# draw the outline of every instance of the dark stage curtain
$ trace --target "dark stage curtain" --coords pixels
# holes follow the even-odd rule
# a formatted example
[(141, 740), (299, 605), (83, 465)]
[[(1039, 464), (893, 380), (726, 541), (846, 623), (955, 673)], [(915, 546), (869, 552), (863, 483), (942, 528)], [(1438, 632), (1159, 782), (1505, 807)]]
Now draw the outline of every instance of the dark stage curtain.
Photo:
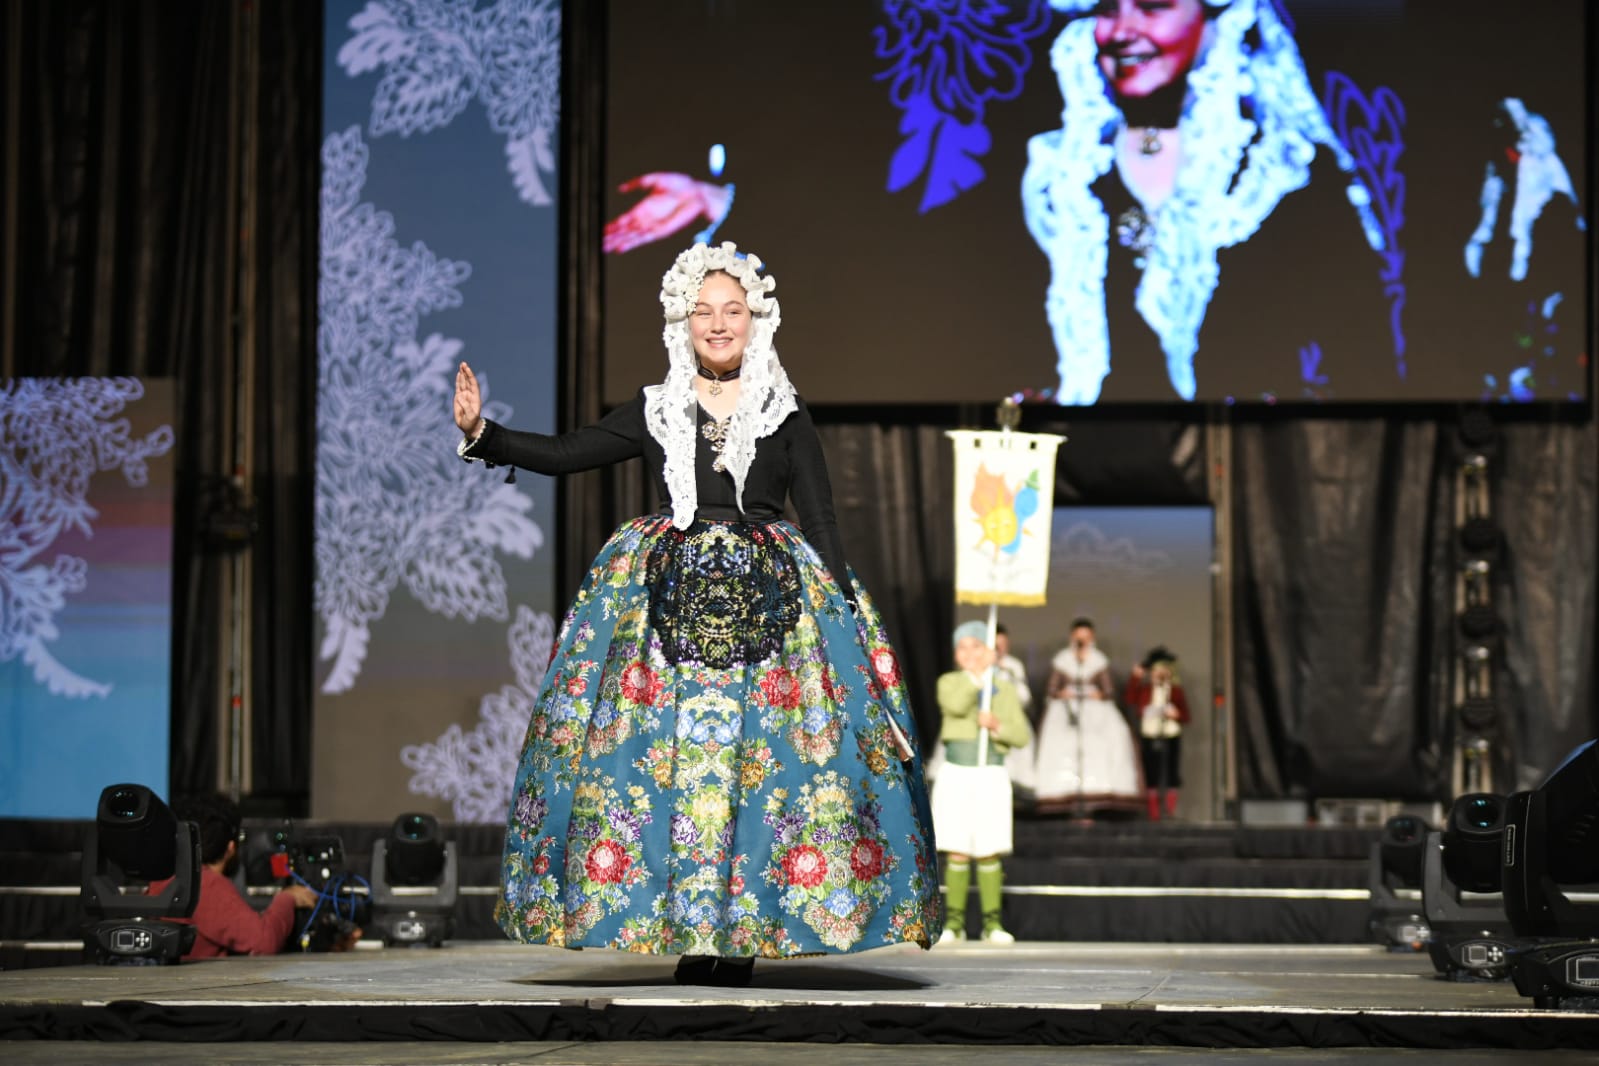
[(1437, 596), (1452, 587), (1439, 567), (1444, 502), (1435, 496), (1438, 467), (1436, 426), (1369, 420), (1239, 425), (1234, 430), (1236, 688), (1240, 790), (1244, 796), (1426, 794), (1438, 786), (1444, 765), (1439, 678), (1430, 669), (1435, 653), (1448, 650), (1437, 629), (1450, 621), (1432, 610)]
[(951, 667), (949, 647), (954, 616), (953, 529), (952, 518), (953, 454), (941, 427), (867, 424), (821, 424), (818, 429), (828, 463), (840, 533), (849, 562), (877, 606), (899, 657), (925, 750), (930, 754), (940, 719), (935, 694), (937, 677)]
[[(1238, 425), (1234, 428), (1236, 705), (1240, 786), (1242, 796), (1382, 796), (1448, 799), (1456, 731), (1454, 716), (1456, 476), (1463, 454), (1452, 419), (1314, 419)], [(1504, 626), (1503, 668), (1498, 671), (1499, 726), (1493, 738), (1494, 791), (1531, 787), (1571, 748), (1597, 731), (1593, 693), (1596, 436), (1591, 422), (1548, 418), (1502, 425), (1490, 461), (1492, 514), (1504, 532), (1504, 556), (1494, 569), (1494, 603)]]
[[(570, 429), (595, 423), (603, 414), (603, 330), (602, 197), (598, 192), (604, 179), (605, 63), (605, 3), (571, 5), (563, 11), (562, 114), (559, 149), (561, 218), (558, 238), (568, 283), (559, 298), (559, 428)], [(618, 523), (648, 508), (642, 463), (632, 462), (619, 467), (564, 477), (557, 482), (557, 505), (561, 531), (557, 546), (556, 587), (563, 608), (575, 596), (595, 552)]]
[(1135, 417), (1095, 411), (1086, 416), (1067, 419), (1030, 417), (1022, 428), (1030, 432), (1057, 433), (1068, 439), (1058, 452), (1054, 501), (1057, 506), (1200, 506), (1210, 504), (1204, 419), (1197, 415), (1183, 420)]
[(232, 557), (210, 548), (208, 522), (241, 502), (253, 503), (251, 671), (245, 698), (252, 708), (254, 792), (303, 795), (308, 785), (312, 450), (314, 441), (316, 221), (320, 100), (321, 4), (253, 4), (245, 0), (18, 0), (8, 6), (5, 84), (16, 93), (7, 134), (6, 198), (16, 204), (17, 226), (4, 236), (15, 314), (5, 322), (6, 371), (20, 376), (129, 375), (174, 378), (178, 405), (174, 558), (172, 790), (178, 792), (216, 787), (222, 683), (229, 664), (218, 636), (225, 624), (224, 575)]
[(1499, 459), (1493, 467), (1495, 509), (1505, 535), (1506, 563), (1494, 594), (1506, 626), (1504, 691), (1500, 714), (1506, 718), (1513, 764), (1506, 789), (1532, 787), (1579, 743), (1599, 734), (1599, 711), (1594, 700), (1596, 554), (1599, 550), (1599, 470), (1599, 435), (1591, 424), (1517, 424), (1504, 427)]
[(286, 805), (303, 806), (310, 790), (313, 665), (313, 559), (317, 370), (320, 168), (323, 7), (319, 0), (267, 4), (241, 0), (240, 9), (254, 12), (256, 35), (245, 44), (255, 52), (247, 80), (256, 88), (244, 121), (255, 126), (257, 142), (244, 179), (256, 209), (246, 217), (256, 232), (245, 289), (253, 306), (244, 319), (253, 328), (254, 370), (250, 391), (253, 467), (251, 483), (259, 520), (252, 572), (253, 603), (251, 696), (255, 707), (250, 733), (254, 796), (276, 796)]

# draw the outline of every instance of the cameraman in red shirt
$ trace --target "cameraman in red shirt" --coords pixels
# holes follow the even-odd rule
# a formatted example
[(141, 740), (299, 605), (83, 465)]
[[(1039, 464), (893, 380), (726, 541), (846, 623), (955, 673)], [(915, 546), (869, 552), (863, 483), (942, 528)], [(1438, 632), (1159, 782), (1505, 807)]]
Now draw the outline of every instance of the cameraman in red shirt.
[[(173, 814), (180, 820), (196, 822), (200, 835), (202, 870), (196, 909), (190, 919), (171, 919), (195, 925), (197, 933), (193, 947), (184, 959), (212, 958), (230, 955), (272, 955), (285, 950), (297, 909), (313, 909), (318, 899), (315, 891), (301, 883), (281, 889), (264, 911), (257, 911), (240, 893), (231, 878), (239, 866), (242, 824), (237, 805), (221, 795), (182, 798), (173, 802)], [(159, 880), (149, 887), (151, 894), (160, 891), (168, 882)]]

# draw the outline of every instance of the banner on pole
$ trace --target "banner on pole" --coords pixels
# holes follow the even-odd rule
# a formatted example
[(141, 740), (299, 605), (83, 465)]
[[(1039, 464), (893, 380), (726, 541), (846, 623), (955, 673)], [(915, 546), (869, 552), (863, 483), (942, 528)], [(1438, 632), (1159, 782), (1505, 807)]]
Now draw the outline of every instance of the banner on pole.
[(960, 430), (948, 432), (955, 448), (956, 570), (956, 599), (958, 603), (1034, 606), (1045, 603), (1049, 571), (1049, 552), (1056, 450), (1066, 438), (1052, 434)]

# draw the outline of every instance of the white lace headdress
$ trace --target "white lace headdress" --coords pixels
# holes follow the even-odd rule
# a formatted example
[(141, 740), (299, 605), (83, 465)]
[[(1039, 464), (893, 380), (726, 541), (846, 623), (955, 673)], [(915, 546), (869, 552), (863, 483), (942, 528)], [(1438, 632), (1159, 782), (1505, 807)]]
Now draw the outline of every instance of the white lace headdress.
[[(1196, 396), (1193, 362), (1203, 319), (1219, 279), (1217, 251), (1248, 239), (1286, 195), (1306, 185), (1318, 145), (1330, 149), (1349, 178), (1348, 195), (1371, 244), (1378, 248), (1382, 238), (1370, 214), (1370, 194), (1353, 175), (1354, 161), (1334, 133), (1311, 88), (1296, 43), (1269, 0), (1224, 0), (1206, 5), (1217, 10), (1213, 38), (1190, 73), (1181, 122), (1183, 159), (1173, 193), (1156, 213), (1153, 242), (1135, 299), (1136, 308), (1160, 339), (1173, 389), (1186, 400)], [(1069, 23), (1053, 43), (1051, 57), (1063, 98), (1063, 128), (1032, 137), (1023, 185), (1024, 213), (1029, 229), (1053, 265), (1046, 307), (1058, 349), (1059, 403), (1093, 404), (1111, 367), (1104, 288), (1110, 220), (1089, 186), (1114, 166), (1114, 138), (1125, 123), (1099, 71), (1092, 19)], [(1050, 0), (1053, 7), (1078, 15), (1092, 10), (1090, 0)], [(1244, 39), (1253, 27), (1259, 42), (1247, 48)], [(1251, 115), (1240, 107), (1246, 98), (1256, 104)]]
[(693, 385), (698, 370), (688, 320), (696, 304), (707, 273), (720, 270), (737, 279), (744, 289), (752, 320), (740, 370), (740, 397), (730, 418), (721, 454), (723, 466), (733, 477), (740, 510), (745, 480), (759, 440), (773, 433), (797, 407), (796, 396), (772, 342), (781, 318), (778, 301), (771, 294), (776, 285), (774, 277), (760, 274), (761, 262), (755, 255), (742, 255), (731, 241), (712, 247), (700, 242), (682, 252), (663, 277), (660, 295), (666, 322), (663, 337), (670, 362), (665, 382), (645, 389), (645, 417), (648, 430), (665, 452), (664, 476), (671, 499), (674, 527), (687, 528), (693, 521), (697, 507), (695, 468), (698, 399)]

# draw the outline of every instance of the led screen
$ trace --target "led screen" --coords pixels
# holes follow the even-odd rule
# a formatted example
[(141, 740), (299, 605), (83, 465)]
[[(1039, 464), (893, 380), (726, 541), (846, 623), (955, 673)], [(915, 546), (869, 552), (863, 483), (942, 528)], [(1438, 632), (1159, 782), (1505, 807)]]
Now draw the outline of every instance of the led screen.
[(658, 280), (676, 252), (696, 239), (731, 240), (761, 256), (778, 279), (784, 317), (777, 344), (798, 387), (811, 403), (951, 403), (1016, 395), (1045, 403), (1581, 400), (1587, 395), (1588, 17), (1582, 0), (1411, 2), (1404, 0), (962, 0), (714, 0), (613, 1), (610, 9), (605, 218), (606, 392), (612, 404), (663, 375)]
[(560, 0), (326, 0), (324, 46), (315, 547), (316, 656), (311, 808), (315, 817), (387, 821), (400, 811), (423, 811), (460, 822), (504, 822), (521, 740), (552, 640), (554, 482), (461, 461), (450, 407), (457, 365), (468, 361), (483, 383), (487, 416), (521, 429), (550, 433), (555, 421), (556, 191), (561, 12)]
[(0, 818), (92, 818), (102, 789), (116, 782), (137, 782), (166, 795), (169, 763), (173, 458), (176, 436), (170, 380), (123, 378), (0, 378)]

